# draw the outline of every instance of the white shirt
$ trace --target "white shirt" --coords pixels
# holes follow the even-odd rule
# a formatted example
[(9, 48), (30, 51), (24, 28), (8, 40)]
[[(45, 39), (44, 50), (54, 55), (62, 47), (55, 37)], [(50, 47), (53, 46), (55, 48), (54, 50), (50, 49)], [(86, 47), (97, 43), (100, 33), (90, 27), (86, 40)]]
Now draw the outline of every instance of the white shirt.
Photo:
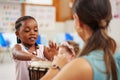
[[(28, 66), (30, 65), (31, 61), (24, 61), (15, 59), (14, 62), (15, 60), (16, 74), (16, 80), (31, 80), (29, 79), (29, 75)], [(44, 52), (44, 46), (42, 45), (38, 45), (39, 47), (39, 49), (37, 49), (37, 57), (44, 58), (43, 50)], [(28, 52), (22, 44), (18, 44), (21, 46), (22, 50), (28, 53)]]

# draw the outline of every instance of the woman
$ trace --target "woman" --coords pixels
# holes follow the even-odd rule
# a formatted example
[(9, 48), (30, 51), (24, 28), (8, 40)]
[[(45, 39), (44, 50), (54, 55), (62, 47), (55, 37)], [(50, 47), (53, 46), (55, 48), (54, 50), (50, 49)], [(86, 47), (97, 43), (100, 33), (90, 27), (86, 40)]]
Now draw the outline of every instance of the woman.
[[(85, 45), (78, 58), (77, 58), (73, 60), (62, 68), (63, 64), (63, 61), (59, 62), (56, 61), (56, 70), (55, 68), (51, 68), (50, 71), (48, 71), (49, 74), (45, 75), (41, 80), (63, 80), (111, 80), (120, 80), (120, 58), (120, 50), (118, 49), (117, 48), (115, 41), (108, 35), (107, 30), (109, 23), (112, 17), (110, 1), (108, 0), (75, 0), (73, 8), (74, 8), (74, 12), (75, 28), (79, 36), (84, 40), (85, 44)], [(54, 76), (50, 76), (54, 74)], [(50, 74), (51, 72), (53, 74)]]

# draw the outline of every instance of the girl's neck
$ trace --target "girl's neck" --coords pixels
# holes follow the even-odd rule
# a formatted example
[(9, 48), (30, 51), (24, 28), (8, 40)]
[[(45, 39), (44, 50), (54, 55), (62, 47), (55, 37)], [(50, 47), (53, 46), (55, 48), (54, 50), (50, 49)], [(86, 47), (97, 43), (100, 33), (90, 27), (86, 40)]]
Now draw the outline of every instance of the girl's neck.
[(35, 49), (36, 46), (34, 45), (24, 45), (25, 49), (27, 50), (31, 49)]
[(24, 47), (26, 50), (34, 55), (37, 55), (37, 51), (38, 47), (37, 45), (24, 45)]

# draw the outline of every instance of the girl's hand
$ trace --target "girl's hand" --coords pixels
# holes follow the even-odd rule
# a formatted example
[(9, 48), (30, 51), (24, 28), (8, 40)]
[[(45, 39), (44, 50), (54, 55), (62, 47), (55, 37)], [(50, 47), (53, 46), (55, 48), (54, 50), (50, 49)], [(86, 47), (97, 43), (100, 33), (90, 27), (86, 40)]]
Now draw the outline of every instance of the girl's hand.
[(44, 52), (45, 57), (49, 60), (52, 61), (54, 57), (54, 56), (58, 54), (58, 47), (56, 43), (51, 41), (49, 43), (49, 47), (45, 47)]
[(56, 43), (52, 41), (49, 41), (49, 47), (51, 48), (58, 49), (58, 47)]

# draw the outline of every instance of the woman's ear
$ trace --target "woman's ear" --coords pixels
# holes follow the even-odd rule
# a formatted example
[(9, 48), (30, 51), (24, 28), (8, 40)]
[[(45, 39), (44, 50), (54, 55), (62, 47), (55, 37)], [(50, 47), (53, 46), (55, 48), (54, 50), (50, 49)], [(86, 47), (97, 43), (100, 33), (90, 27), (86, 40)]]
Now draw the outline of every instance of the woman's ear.
[(74, 19), (75, 26), (79, 26), (78, 27), (80, 26), (78, 15), (76, 13), (73, 15)]
[(75, 25), (76, 27), (83, 28), (83, 24), (84, 25), (82, 21), (81, 22), (77, 14), (76, 13), (72, 16), (74, 17)]

